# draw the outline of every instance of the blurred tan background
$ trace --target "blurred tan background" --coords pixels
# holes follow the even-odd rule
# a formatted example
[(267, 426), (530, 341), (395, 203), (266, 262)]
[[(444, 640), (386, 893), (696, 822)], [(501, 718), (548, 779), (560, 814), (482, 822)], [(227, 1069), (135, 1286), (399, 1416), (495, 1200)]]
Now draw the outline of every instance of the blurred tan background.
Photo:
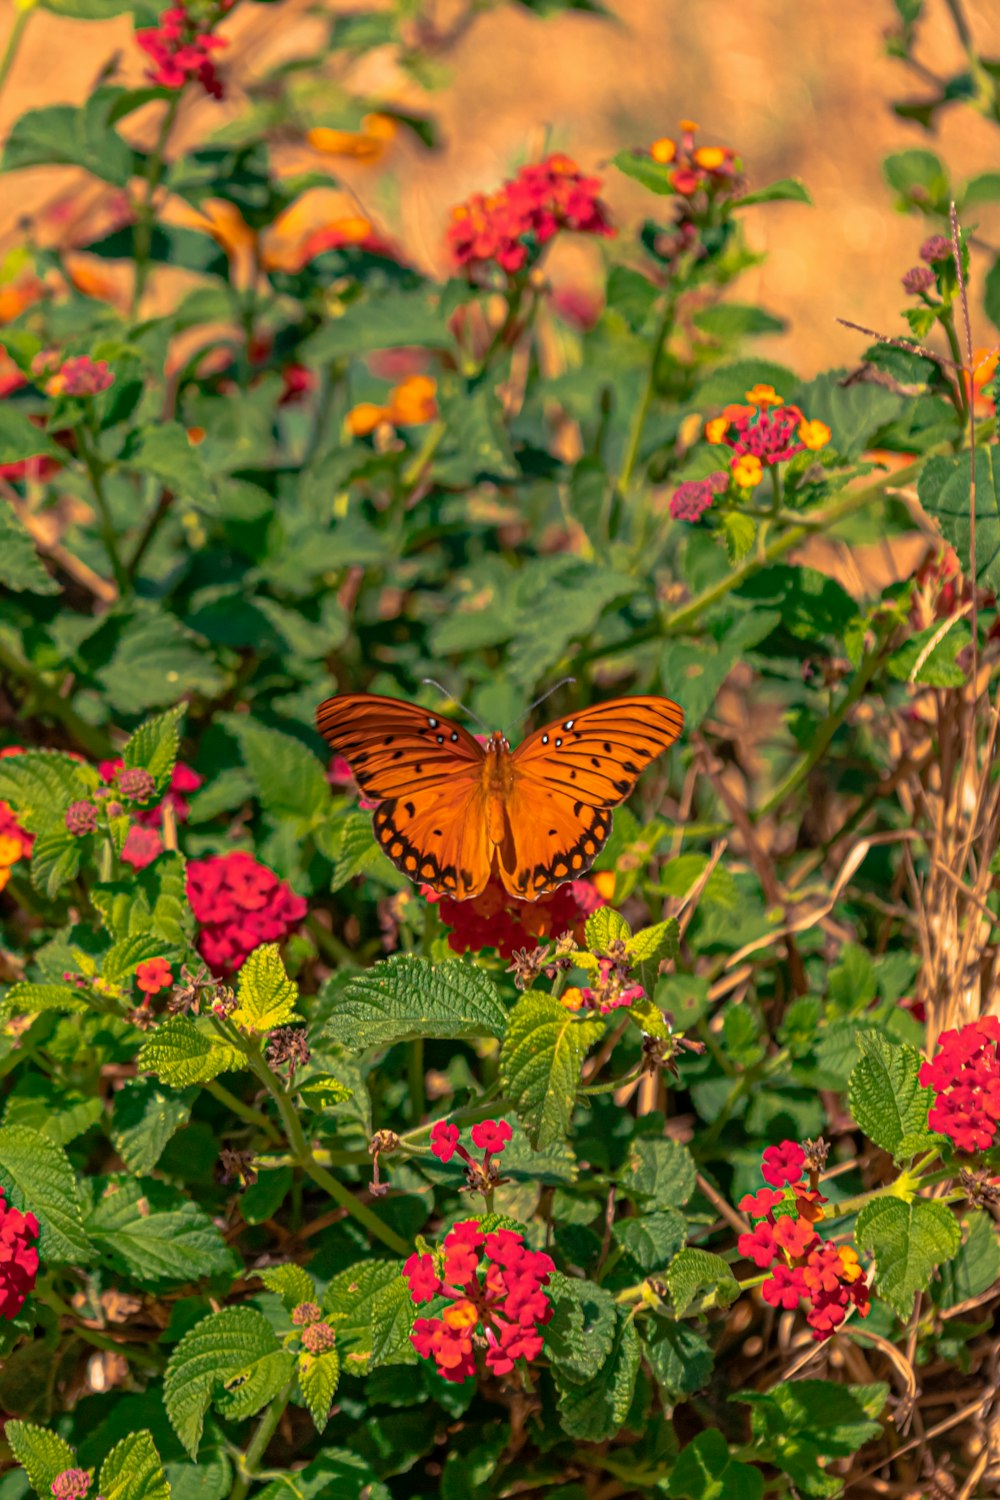
[[(348, 76), (351, 89), (432, 114), (441, 126), (442, 146), (433, 152), (401, 133), (378, 163), (332, 161), (291, 145), (285, 151), (288, 169), (319, 166), (341, 177), (368, 211), (391, 229), (417, 259), (438, 266), (447, 207), (470, 192), (494, 186), (514, 165), (548, 146), (565, 149), (598, 172), (616, 150), (674, 132), (679, 116), (698, 120), (703, 143), (728, 143), (743, 155), (751, 187), (793, 174), (805, 180), (816, 205), (774, 204), (745, 213), (750, 243), (769, 257), (738, 286), (740, 300), (757, 300), (789, 322), (789, 332), (758, 347), (806, 372), (855, 358), (863, 341), (834, 323), (838, 315), (902, 334), (900, 278), (929, 227), (896, 212), (879, 166), (884, 153), (921, 144), (941, 153), (957, 179), (1000, 167), (1000, 129), (964, 106), (945, 111), (933, 136), (893, 115), (890, 100), (923, 95), (927, 87), (885, 52), (884, 35), (896, 17), (890, 0), (699, 0), (611, 0), (612, 19), (570, 12), (545, 21), (513, 5), (475, 19), (434, 61), (442, 86), (427, 94), (401, 72), (390, 48), (371, 54)], [(96, 24), (35, 11), (0, 101), (0, 134), (28, 107), (79, 101), (113, 57), (118, 80), (139, 84), (144, 66), (127, 17)], [(277, 6), (242, 5), (221, 29), (233, 42), (219, 60), (230, 92), (223, 105), (202, 98), (183, 116), (180, 140), (199, 138), (239, 112), (243, 87), (262, 77), (274, 60), (307, 52), (322, 36), (314, 5), (288, 0)], [(65, 174), (36, 170), (5, 179), (0, 205), (0, 246), (16, 241), (18, 218), (67, 188)], [(960, 70), (964, 58), (944, 0), (927, 0), (916, 53), (939, 75)], [(982, 55), (1000, 55), (999, 0), (967, 0), (964, 10)], [(607, 167), (604, 193), (624, 225), (666, 202), (642, 195)], [(560, 275), (587, 282), (596, 272), (583, 249), (561, 266)], [(980, 213), (981, 238), (1000, 247), (1000, 211), (994, 206)], [(976, 344), (991, 345), (997, 335), (980, 315)], [(8, 2), (0, 11), (0, 26), (9, 34), (15, 10)], [(982, 253), (973, 269), (981, 278), (991, 261)]]

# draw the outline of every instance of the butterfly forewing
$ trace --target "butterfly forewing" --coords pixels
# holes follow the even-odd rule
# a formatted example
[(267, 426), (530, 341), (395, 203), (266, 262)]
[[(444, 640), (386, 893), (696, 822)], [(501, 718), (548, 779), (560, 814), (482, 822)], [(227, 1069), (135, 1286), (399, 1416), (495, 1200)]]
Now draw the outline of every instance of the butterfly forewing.
[(683, 709), (667, 698), (655, 696), (637, 697), (610, 701), (566, 716), (533, 733), (514, 751), (515, 783), (527, 782), (535, 789), (568, 795), (574, 802), (589, 808), (613, 808), (630, 796), (642, 771), (678, 738), (684, 723)]

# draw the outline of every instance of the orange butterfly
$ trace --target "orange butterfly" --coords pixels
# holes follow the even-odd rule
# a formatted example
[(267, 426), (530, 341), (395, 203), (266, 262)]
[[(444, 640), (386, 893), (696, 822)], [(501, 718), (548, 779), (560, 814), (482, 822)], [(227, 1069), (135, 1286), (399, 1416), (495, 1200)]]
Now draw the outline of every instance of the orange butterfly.
[(480, 894), (495, 871), (511, 896), (532, 901), (588, 870), (611, 833), (611, 809), (629, 797), (642, 770), (677, 739), (683, 726), (683, 710), (668, 698), (650, 696), (619, 699), (583, 710), (534, 732), (514, 750), (498, 730), (483, 747), (463, 727), (420, 706), (380, 696), (357, 694), (329, 698), (317, 709), (317, 726), (332, 748), (346, 759), (365, 797), (377, 802), (373, 825), (380, 846), (399, 870), (439, 892), (463, 901)]

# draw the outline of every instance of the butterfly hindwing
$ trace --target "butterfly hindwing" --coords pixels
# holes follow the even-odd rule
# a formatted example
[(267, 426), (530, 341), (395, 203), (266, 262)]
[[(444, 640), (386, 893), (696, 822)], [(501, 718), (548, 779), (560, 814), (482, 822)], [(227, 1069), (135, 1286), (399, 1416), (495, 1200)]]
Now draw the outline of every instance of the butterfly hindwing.
[(535, 731), (513, 753), (517, 784), (530, 784), (538, 797), (545, 791), (567, 795), (572, 801), (593, 808), (613, 808), (630, 796), (641, 772), (679, 737), (684, 721), (682, 708), (667, 698), (650, 696), (614, 700), (579, 711)]
[(437, 892), (463, 901), (480, 893), (489, 880), (493, 851), (488, 839), (481, 785), (456, 777), (444, 786), (417, 791), (381, 801), (375, 810), (373, 822), (376, 839), (388, 858), (410, 879), (429, 886)]
[(610, 836), (612, 821), (611, 810), (592, 807), (560, 792), (549, 791), (540, 796), (529, 781), (516, 778), (508, 804), (511, 836), (499, 850), (498, 868), (503, 884), (510, 894), (520, 899), (532, 901), (563, 884), (586, 873)]

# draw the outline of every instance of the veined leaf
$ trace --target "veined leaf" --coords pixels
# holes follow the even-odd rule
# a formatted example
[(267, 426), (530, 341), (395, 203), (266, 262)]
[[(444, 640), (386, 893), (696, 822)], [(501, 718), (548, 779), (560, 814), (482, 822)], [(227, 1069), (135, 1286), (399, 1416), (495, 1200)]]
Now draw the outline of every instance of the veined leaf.
[(893, 1196), (871, 1200), (859, 1213), (855, 1230), (857, 1243), (874, 1254), (876, 1259), (876, 1288), (901, 1319), (911, 1315), (915, 1294), (928, 1286), (933, 1271), (956, 1254), (961, 1246), (961, 1234), (957, 1220), (947, 1206), (937, 1201), (918, 1197), (908, 1204)]
[(582, 1062), (587, 1050), (605, 1031), (600, 1019), (579, 1019), (548, 994), (530, 991), (521, 997), (510, 1017), (500, 1059), (500, 1075), (505, 1097), (511, 1102), (536, 1150), (561, 1140), (567, 1134), (579, 1082)]
[(163, 1384), (164, 1400), (168, 1417), (179, 1439), (192, 1458), (196, 1457), (205, 1416), (217, 1392), (239, 1377), (251, 1374), (256, 1366), (280, 1351), (277, 1339), (264, 1315), (248, 1306), (231, 1306), (205, 1317), (180, 1340), (168, 1363)]
[(421, 1037), (503, 1036), (507, 1023), (507, 1015), (492, 981), (481, 970), (458, 960), (436, 965), (421, 957), (402, 955), (377, 963), (367, 972), (349, 980), (330, 1014), (325, 1035), (356, 1052)]
[(243, 1054), (214, 1030), (210, 1017), (201, 1017), (196, 1021), (184, 1016), (174, 1016), (167, 1019), (145, 1038), (136, 1060), (139, 1070), (153, 1073), (163, 1082), (177, 1088), (184, 1088), (195, 1083), (207, 1082), (222, 1072), (248, 1066)]
[(171, 1500), (170, 1489), (151, 1432), (141, 1431), (127, 1436), (111, 1450), (101, 1467), (99, 1481), (102, 1500)]
[(230, 1019), (237, 1025), (263, 1035), (298, 1018), (294, 1012), (298, 997), (297, 987), (286, 974), (278, 946), (273, 943), (264, 945), (254, 950), (245, 961), (239, 972), (237, 995), (238, 1004)]

